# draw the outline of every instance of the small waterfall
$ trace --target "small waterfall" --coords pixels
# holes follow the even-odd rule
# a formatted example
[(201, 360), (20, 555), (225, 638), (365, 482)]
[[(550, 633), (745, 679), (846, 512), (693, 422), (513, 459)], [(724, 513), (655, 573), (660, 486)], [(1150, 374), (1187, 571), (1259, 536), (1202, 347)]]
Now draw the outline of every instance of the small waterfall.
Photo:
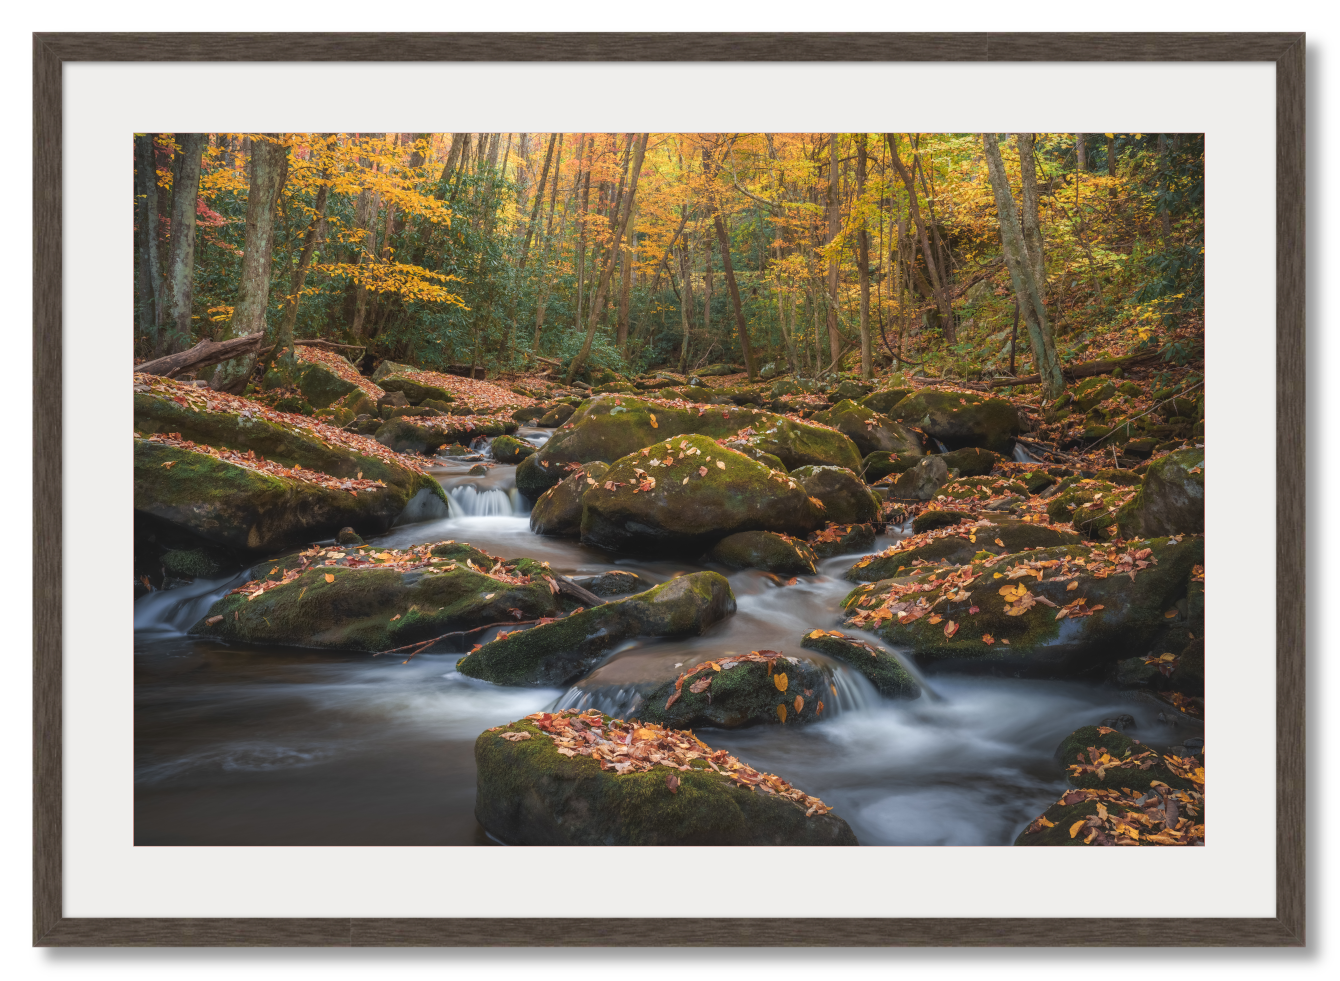
[(230, 589), (248, 580), (251, 572), (249, 568), (225, 579), (198, 579), (192, 583), (166, 591), (157, 590), (136, 600), (133, 609), (133, 627), (135, 631), (168, 635), (184, 634), (203, 617), (210, 607)]
[(939, 453), (944, 454), (949, 452), (946, 446), (937, 438), (931, 437), (937, 448)]
[(642, 695), (633, 687), (607, 687), (588, 689), (577, 687), (572, 687), (556, 700), (548, 711), (555, 712), (566, 709), (584, 710), (594, 708), (614, 718), (625, 719), (635, 717), (644, 700)]
[(1021, 445), (1016, 442), (1013, 451), (1013, 458), (1016, 462), (1025, 463), (1033, 463), (1044, 462), (1025, 451)]
[(510, 517), (527, 514), (524, 500), (514, 486), (508, 489), (496, 488), (480, 489), (470, 484), (461, 484), (447, 490), (450, 506), (450, 517)]

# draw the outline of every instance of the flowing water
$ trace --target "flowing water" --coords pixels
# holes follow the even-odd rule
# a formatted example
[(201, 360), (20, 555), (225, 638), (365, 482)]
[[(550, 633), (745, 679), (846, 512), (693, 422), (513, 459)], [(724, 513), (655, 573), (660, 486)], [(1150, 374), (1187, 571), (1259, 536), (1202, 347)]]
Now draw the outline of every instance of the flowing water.
[[(480, 731), (541, 710), (592, 705), (620, 715), (635, 714), (645, 691), (702, 660), (764, 648), (823, 660), (799, 646), (805, 631), (836, 626), (840, 602), (852, 586), (841, 577), (859, 555), (825, 561), (818, 574), (790, 587), (753, 570), (729, 573), (739, 612), (703, 636), (676, 640), (643, 639), (624, 645), (570, 690), (502, 688), (461, 676), (454, 667), (459, 654), (421, 654), (406, 663), (396, 658), (273, 647), (232, 647), (186, 637), (185, 632), (241, 575), (152, 594), (135, 602), (136, 844), (457, 845), (491, 843), (475, 820), (473, 744)], [(1118, 714), (1132, 715), (1147, 742), (1158, 739), (1157, 710), (1089, 683), (937, 675), (924, 680), (924, 697), (908, 703), (883, 700), (864, 677), (836, 664), (837, 693), (826, 721), (805, 726), (762, 726), (738, 731), (700, 730), (704, 740), (823, 799), (849, 822), (862, 844), (1007, 844), (1063, 791), (1064, 781), (1052, 750), (1073, 729)], [(388, 548), (455, 538), (504, 557), (531, 556), (575, 577), (618, 569), (637, 573), (653, 584), (700, 566), (604, 553), (529, 532), (528, 502), (515, 491), (514, 466), (494, 465), (481, 478), (466, 475), (477, 460), (440, 461), (438, 474), (451, 502), (447, 519), (395, 527), (375, 542)], [(540, 444), (549, 433), (527, 428), (518, 435)]]

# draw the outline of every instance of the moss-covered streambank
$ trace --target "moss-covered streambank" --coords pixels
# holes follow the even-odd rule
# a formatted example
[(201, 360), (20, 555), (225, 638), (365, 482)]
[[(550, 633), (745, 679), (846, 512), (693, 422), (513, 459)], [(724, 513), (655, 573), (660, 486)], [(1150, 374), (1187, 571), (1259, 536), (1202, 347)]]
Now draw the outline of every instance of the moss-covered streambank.
[(647, 591), (570, 615), (561, 620), (509, 633), (477, 648), (458, 662), (458, 669), (465, 675), (503, 685), (526, 686), (563, 686), (582, 677), (617, 644), (637, 636), (668, 637), (700, 633), (735, 612), (736, 600), (725, 577), (713, 572), (700, 572), (674, 578)]
[(1204, 540), (1200, 536), (1128, 542), (1110, 546), (1070, 545), (999, 556), (985, 555), (963, 564), (930, 569), (857, 587), (843, 602), (848, 625), (876, 631), (885, 641), (909, 650), (919, 665), (929, 669), (979, 671), (1022, 676), (1069, 677), (1101, 675), (1112, 663), (1137, 651), (1163, 650), (1171, 632), (1182, 628), (1188, 595), (1204, 561)]
[(819, 802), (774, 776), (753, 770), (723, 751), (714, 751), (689, 733), (615, 720), (596, 714), (542, 714), (481, 733), (474, 750), (478, 776), (475, 815), (496, 839), (512, 845), (852, 845), (858, 843), (848, 824)]

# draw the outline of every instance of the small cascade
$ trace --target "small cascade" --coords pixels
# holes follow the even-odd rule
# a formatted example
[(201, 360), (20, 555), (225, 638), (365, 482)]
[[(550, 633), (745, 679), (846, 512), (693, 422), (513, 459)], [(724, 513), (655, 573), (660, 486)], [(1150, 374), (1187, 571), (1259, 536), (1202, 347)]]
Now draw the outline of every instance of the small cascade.
[(1013, 458), (1015, 462), (1024, 463), (1034, 463), (1043, 462), (1036, 457), (1028, 453), (1020, 444), (1016, 442), (1013, 449)]
[(581, 711), (593, 708), (615, 718), (625, 719), (634, 717), (644, 702), (642, 695), (633, 687), (620, 687), (608, 686), (597, 688), (571, 687), (546, 710), (555, 712), (566, 709)]
[(931, 437), (937, 448), (940, 454), (944, 454), (950, 452), (945, 445), (937, 438)]
[(520, 496), (514, 487), (508, 489), (496, 488), (487, 488), (481, 489), (471, 484), (460, 484), (446, 490), (450, 504), (450, 518), (469, 517), (511, 517), (528, 512), (520, 509), (519, 501)]
[(133, 627), (136, 632), (165, 635), (182, 635), (201, 619), (212, 605), (232, 588), (248, 580), (252, 571), (248, 568), (230, 577), (219, 579), (198, 579), (191, 583), (169, 590), (158, 590), (141, 597), (135, 601), (133, 609)]

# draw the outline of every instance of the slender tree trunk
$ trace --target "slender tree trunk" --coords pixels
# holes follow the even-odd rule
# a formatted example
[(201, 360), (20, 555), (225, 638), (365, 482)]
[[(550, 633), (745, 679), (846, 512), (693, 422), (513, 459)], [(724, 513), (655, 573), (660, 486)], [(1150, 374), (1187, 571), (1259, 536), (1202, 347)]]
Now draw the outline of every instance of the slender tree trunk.
[(531, 242), (543, 204), (543, 196), (558, 135), (557, 133), (551, 135), (533, 207), (517, 265), (518, 271), (523, 270), (525, 266)]
[[(863, 381), (869, 382), (873, 375), (873, 359), (869, 320), (870, 296), (869, 238), (865, 220), (862, 216), (858, 231), (858, 265), (860, 281), (860, 318), (861, 374)], [(857, 206), (861, 208), (865, 191), (867, 160), (867, 136), (863, 133), (858, 136), (857, 181)]]
[(331, 174), (328, 168), (323, 170), (322, 177), (323, 182), (318, 191), (315, 206), (315, 213), (306, 233), (298, 264), (293, 273), (290, 285), (290, 293), (277, 334), (277, 348), (280, 359), (291, 362), (295, 359), (293, 348), (293, 335), (303, 288), (315, 251), (323, 237), (328, 206)]
[(942, 321), (942, 328), (946, 341), (951, 344), (957, 343), (955, 324), (942, 270), (940, 270), (932, 252), (926, 225), (922, 218), (914, 178), (901, 160), (892, 133), (885, 133), (890, 151), (892, 161), (907, 190), (911, 217), (917, 232), (933, 296), (937, 304)]
[(1117, 173), (1117, 166), (1115, 140), (1115, 134), (1108, 136), (1107, 143), (1107, 164), (1108, 176), (1113, 180), (1113, 184), (1109, 189), (1109, 196), (1111, 200), (1115, 201), (1118, 195), (1115, 180)]
[(616, 340), (621, 356), (626, 357), (626, 352), (628, 336), (633, 259), (636, 241), (636, 201), (631, 201), (630, 206), (630, 214), (622, 256), (621, 278), (616, 333)]
[(836, 361), (840, 353), (841, 343), (837, 318), (840, 256), (836, 245), (841, 230), (837, 133), (829, 133), (829, 177), (827, 206), (828, 216), (828, 245), (831, 251), (828, 260), (827, 327), (831, 361)]
[[(554, 237), (552, 228), (559, 175), (561, 172), (556, 166), (554, 182), (551, 191), (550, 213), (546, 230), (545, 243), (540, 265), (540, 283), (536, 309), (536, 323), (532, 351), (539, 353), (543, 325), (551, 289), (551, 277), (546, 274), (548, 259), (553, 247)], [(578, 180), (574, 179), (573, 185), (565, 199), (565, 207), (557, 236), (560, 246), (564, 238), (567, 216), (575, 196)], [(561, 134), (558, 155), (561, 164)]]
[(203, 150), (207, 136), (199, 133), (179, 134), (180, 162), (174, 177), (172, 223), (167, 287), (168, 311), (172, 326), (172, 335), (168, 345), (172, 353), (189, 347), (192, 341), (192, 295), (196, 214)]
[(161, 292), (157, 229), (158, 215), (158, 190), (156, 174), (154, 143), (157, 134), (147, 133), (135, 135), (135, 147), (136, 239), (137, 324), (141, 335), (149, 340), (151, 354), (159, 353), (159, 318), (158, 296)]
[(357, 261), (359, 275), (355, 287), (355, 312), (351, 329), (355, 337), (362, 337), (369, 304), (369, 292), (365, 280), (365, 268), (375, 262), (377, 252), (375, 222), (380, 206), (380, 194), (364, 187), (360, 192), (355, 205), (354, 224), (360, 232), (356, 239), (359, 251)]
[[(157, 214), (154, 224), (157, 264), (155, 268), (156, 285), (155, 306), (160, 328), (169, 322), (169, 303), (167, 293), (167, 265), (170, 252), (170, 240), (172, 197), (172, 187), (165, 191), (160, 186), (156, 195)], [(165, 134), (157, 134), (153, 148), (153, 179), (157, 185), (159, 167), (174, 171), (174, 154), (156, 140)], [(164, 334), (159, 334), (160, 345), (165, 342)], [(175, 142), (175, 133), (168, 136)], [(244, 138), (243, 143), (245, 149), (247, 142)]]
[(686, 371), (690, 341), (693, 310), (695, 306), (692, 289), (692, 274), (694, 259), (693, 239), (691, 235), (686, 234), (680, 249), (680, 302), (682, 333), (681, 348), (677, 370), (682, 374)]
[(1076, 161), (1077, 170), (1082, 171), (1087, 171), (1087, 164), (1085, 140), (1086, 134), (1082, 133), (1075, 133), (1075, 139)]
[(578, 240), (577, 285), (577, 301), (574, 327), (581, 327), (585, 285), (585, 272), (587, 225), (592, 165), (594, 161), (594, 149), (595, 139), (592, 135), (587, 142), (584, 160), (583, 190), (577, 221), (579, 225)]
[[(566, 379), (568, 385), (581, 370), (589, 354), (598, 321), (598, 317), (604, 306), (606, 293), (619, 252), (612, 242), (597, 285), (596, 296), (589, 313), (586, 335), (582, 349), (569, 367)], [(632, 171), (626, 198), (613, 242), (622, 238), (631, 218), (631, 208), (635, 195), (650, 133), (643, 133), (637, 143), (632, 163)]]
[[(287, 147), (270, 139), (255, 137), (252, 141), (245, 244), (239, 283), (239, 294), (226, 336), (230, 338), (265, 331), (269, 294), (271, 259), (274, 237), (273, 218), (281, 177), (287, 157)], [(246, 385), (255, 361), (254, 355), (225, 362), (218, 366), (211, 384), (215, 390), (240, 392)]]
[(1045, 245), (1039, 218), (1039, 198), (1036, 173), (1036, 160), (1034, 150), (1034, 135), (1030, 133), (1016, 134), (1016, 143), (1020, 159), (1022, 196), (1021, 216), (1023, 241), (1028, 254), (1030, 266), (1041, 298), (1045, 302), (1046, 296)]
[(1001, 157), (996, 133), (985, 133), (983, 139), (989, 177), (997, 207), (1003, 251), (1014, 289), (1029, 332), (1035, 369), (1041, 377), (1044, 396), (1050, 400), (1059, 397), (1064, 388), (1064, 380), (1039, 286), (1036, 281), (1021, 229), (1015, 214), (1015, 204)]

